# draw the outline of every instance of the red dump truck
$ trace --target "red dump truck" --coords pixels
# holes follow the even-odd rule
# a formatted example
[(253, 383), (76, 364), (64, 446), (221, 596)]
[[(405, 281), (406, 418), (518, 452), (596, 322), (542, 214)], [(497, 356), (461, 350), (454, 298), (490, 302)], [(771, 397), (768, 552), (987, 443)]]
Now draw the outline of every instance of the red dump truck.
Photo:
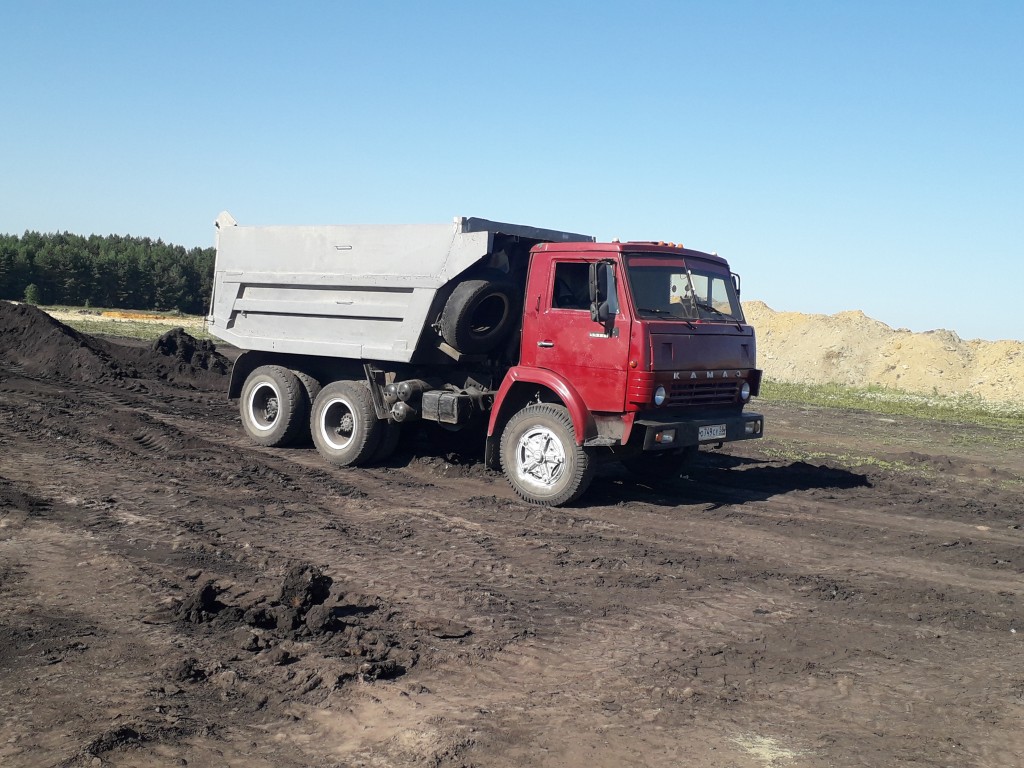
[(597, 243), (586, 235), (463, 217), (438, 225), (287, 227), (239, 226), (226, 212), (218, 218), (214, 295), (208, 323), (212, 334), (245, 350), (234, 363), (228, 395), (239, 400), (243, 428), (260, 446), (285, 446), (310, 437), (325, 460), (338, 466), (360, 466), (384, 460), (395, 449), (403, 424), (422, 419), (484, 441), (486, 464), (502, 469), (519, 497), (536, 504), (561, 506), (584, 493), (600, 461), (615, 460), (650, 480), (676, 476), (700, 446), (762, 437), (764, 417), (744, 410), (759, 388), (755, 336), (740, 307), (740, 280), (723, 258), (663, 241)]

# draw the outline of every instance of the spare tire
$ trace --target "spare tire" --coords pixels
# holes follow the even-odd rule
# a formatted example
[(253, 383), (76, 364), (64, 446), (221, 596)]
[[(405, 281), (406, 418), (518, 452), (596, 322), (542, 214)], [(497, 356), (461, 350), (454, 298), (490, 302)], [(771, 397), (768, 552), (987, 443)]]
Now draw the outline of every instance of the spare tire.
[(511, 283), (504, 280), (470, 279), (461, 283), (454, 289), (443, 310), (440, 323), (440, 333), (445, 342), (463, 354), (481, 354), (493, 350), (509, 333), (515, 326), (518, 307), (515, 290)]

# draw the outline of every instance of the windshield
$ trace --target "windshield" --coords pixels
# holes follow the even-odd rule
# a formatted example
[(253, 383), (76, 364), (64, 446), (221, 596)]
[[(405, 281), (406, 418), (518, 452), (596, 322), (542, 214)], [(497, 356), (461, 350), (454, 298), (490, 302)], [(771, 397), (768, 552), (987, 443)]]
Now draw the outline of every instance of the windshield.
[(627, 275), (639, 317), (650, 319), (706, 320), (724, 322), (743, 322), (743, 316), (731, 273), (715, 270), (699, 259), (684, 260), (677, 257), (663, 257), (650, 254), (634, 255), (627, 257)]

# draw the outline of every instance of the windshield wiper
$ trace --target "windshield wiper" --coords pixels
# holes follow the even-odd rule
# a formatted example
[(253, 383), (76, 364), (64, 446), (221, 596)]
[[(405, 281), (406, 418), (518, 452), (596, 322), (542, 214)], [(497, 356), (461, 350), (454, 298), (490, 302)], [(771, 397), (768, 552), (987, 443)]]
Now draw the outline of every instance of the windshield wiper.
[(738, 329), (742, 331), (742, 325), (739, 320), (730, 314), (724, 312), (715, 307), (710, 304), (694, 299), (694, 305), (697, 307), (714, 313), (735, 323)]
[(667, 315), (674, 319), (685, 323), (688, 327), (692, 329), (695, 327), (690, 318), (682, 317), (668, 310), (657, 308), (651, 308), (641, 307), (636, 311), (641, 312), (649, 312), (660, 315)]

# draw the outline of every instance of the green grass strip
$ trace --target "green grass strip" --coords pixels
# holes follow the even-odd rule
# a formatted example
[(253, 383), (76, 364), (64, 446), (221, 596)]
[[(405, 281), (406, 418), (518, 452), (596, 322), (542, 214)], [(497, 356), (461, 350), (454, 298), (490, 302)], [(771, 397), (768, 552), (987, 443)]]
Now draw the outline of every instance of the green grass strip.
[(952, 422), (966, 422), (991, 426), (1017, 428), (1024, 427), (1024, 403), (987, 401), (972, 395), (924, 395), (880, 386), (854, 387), (837, 384), (799, 384), (765, 380), (762, 384), (760, 398), (768, 402), (814, 405), (825, 407), (855, 409), (887, 415), (895, 415)]

